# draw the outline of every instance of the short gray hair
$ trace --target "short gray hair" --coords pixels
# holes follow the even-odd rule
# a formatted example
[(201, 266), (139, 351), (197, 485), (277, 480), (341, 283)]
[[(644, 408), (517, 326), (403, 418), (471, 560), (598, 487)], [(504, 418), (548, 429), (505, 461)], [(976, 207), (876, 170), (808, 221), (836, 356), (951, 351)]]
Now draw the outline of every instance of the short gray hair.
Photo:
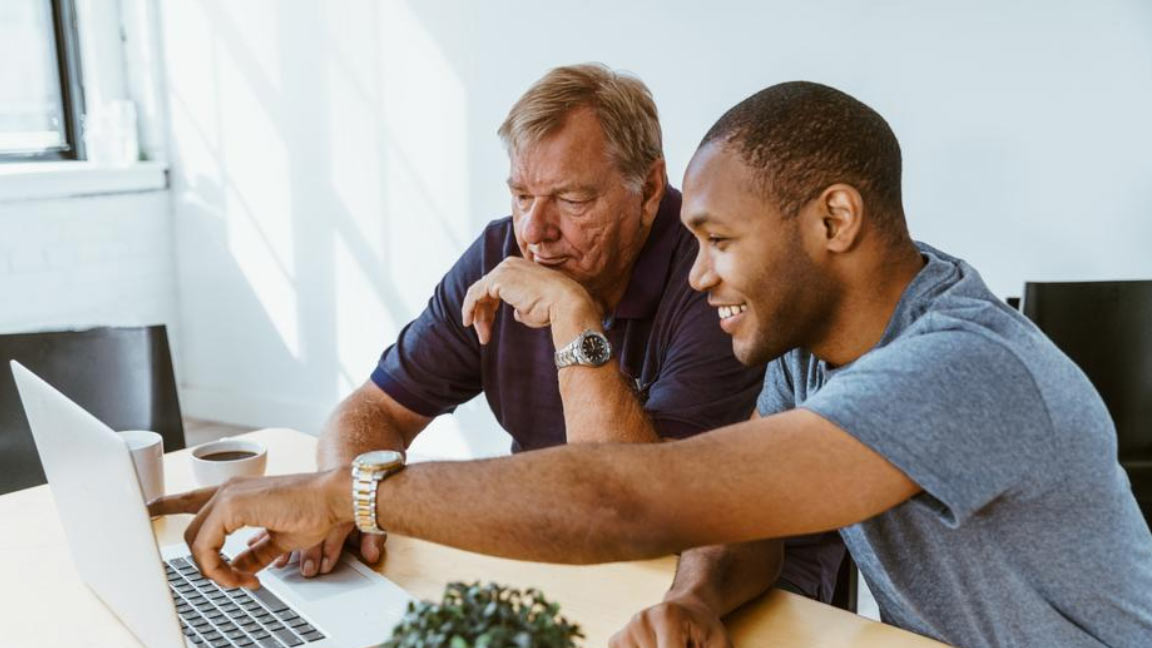
[(657, 110), (650, 91), (644, 83), (630, 74), (614, 71), (600, 62), (554, 68), (529, 88), (511, 108), (497, 132), (510, 153), (540, 141), (560, 128), (571, 111), (586, 106), (594, 111), (603, 130), (612, 156), (630, 188), (639, 192), (653, 163), (663, 158), (662, 137)]

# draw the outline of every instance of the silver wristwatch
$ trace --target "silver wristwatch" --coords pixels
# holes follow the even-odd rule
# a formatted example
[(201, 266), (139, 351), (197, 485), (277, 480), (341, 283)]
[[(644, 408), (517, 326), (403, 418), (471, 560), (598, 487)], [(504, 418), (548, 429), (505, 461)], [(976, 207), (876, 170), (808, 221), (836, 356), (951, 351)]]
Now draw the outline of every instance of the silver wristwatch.
[(376, 506), (377, 487), (380, 481), (404, 468), (404, 455), (400, 452), (392, 450), (379, 450), (361, 454), (352, 462), (352, 497), (356, 527), (363, 533), (380, 535), (386, 533), (377, 523)]
[(601, 333), (590, 329), (583, 332), (571, 342), (555, 352), (555, 362), (557, 369), (575, 365), (598, 367), (607, 363), (611, 356), (611, 346), (607, 338)]

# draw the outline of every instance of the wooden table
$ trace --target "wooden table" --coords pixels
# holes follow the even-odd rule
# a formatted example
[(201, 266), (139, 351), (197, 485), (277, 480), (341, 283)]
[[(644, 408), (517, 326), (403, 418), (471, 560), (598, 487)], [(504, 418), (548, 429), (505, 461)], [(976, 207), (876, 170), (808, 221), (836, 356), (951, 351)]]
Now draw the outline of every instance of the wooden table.
[[(0, 496), (0, 645), (25, 648), (70, 646), (106, 648), (141, 645), (85, 585), (74, 570), (49, 488), (42, 486)], [(416, 596), (438, 600), (445, 584), (451, 581), (494, 581), (519, 587), (535, 586), (561, 605), (563, 614), (584, 628), (587, 648), (600, 647), (639, 610), (659, 600), (670, 583), (675, 565), (674, 558), (590, 566), (558, 566), (488, 557), (392, 534), (379, 571)], [(843, 647), (926, 648), (943, 644), (785, 592), (773, 591), (734, 614), (728, 621), (735, 646), (778, 647)], [(267, 429), (244, 435), (269, 447), (268, 474), (302, 472), (313, 469), (315, 438), (287, 429)], [(165, 456), (166, 493), (180, 492), (194, 486), (187, 449)], [(159, 544), (179, 542), (189, 515), (157, 520), (154, 525)]]

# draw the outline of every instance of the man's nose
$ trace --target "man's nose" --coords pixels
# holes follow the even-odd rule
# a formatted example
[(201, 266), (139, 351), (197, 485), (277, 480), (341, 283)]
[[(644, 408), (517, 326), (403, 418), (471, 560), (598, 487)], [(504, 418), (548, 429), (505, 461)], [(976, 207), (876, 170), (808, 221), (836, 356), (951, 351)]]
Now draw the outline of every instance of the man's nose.
[(700, 246), (689, 273), (689, 284), (695, 291), (704, 292), (710, 290), (718, 283), (718, 279), (711, 264), (711, 260), (704, 246)]
[(524, 222), (522, 230), (525, 241), (530, 244), (536, 244), (556, 240), (559, 236), (559, 229), (554, 210), (551, 205), (551, 198), (537, 198), (532, 202), (532, 206), (523, 215)]

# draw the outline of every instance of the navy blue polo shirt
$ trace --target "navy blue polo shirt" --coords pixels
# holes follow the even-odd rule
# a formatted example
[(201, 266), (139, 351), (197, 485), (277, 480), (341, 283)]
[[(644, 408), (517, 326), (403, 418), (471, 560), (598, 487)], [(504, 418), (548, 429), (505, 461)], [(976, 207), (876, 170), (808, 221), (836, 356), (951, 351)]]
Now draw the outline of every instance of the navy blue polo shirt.
[[(498, 422), (512, 435), (514, 452), (555, 446), (566, 442), (565, 424), (554, 359), (554, 346), (549, 329), (533, 329), (515, 321), (507, 303), (498, 308), (489, 344), (481, 346), (473, 328), (462, 326), (461, 306), (468, 288), (508, 256), (521, 256), (510, 217), (491, 222), (437, 286), (424, 312), (402, 330), (396, 343), (384, 351), (371, 379), (400, 404), (428, 418), (450, 412), (483, 391)], [(620, 370), (629, 380), (661, 437), (680, 438), (749, 419), (763, 383), (764, 366), (744, 367), (733, 357), (731, 339), (720, 329), (717, 311), (708, 305), (706, 295), (692, 290), (687, 278), (698, 247), (693, 237), (679, 222), (681, 193), (668, 187), (647, 240), (636, 261), (625, 295), (604, 325)], [(802, 593), (828, 601), (844, 549), (834, 533), (788, 540), (781, 578)]]
[[(482, 347), (473, 328), (461, 325), (461, 306), (468, 288), (508, 256), (520, 256), (510, 216), (490, 223), (441, 281), (423, 313), (403, 329), (396, 343), (384, 352), (371, 379), (401, 405), (430, 418), (450, 411), (483, 391), (498, 422), (513, 437), (513, 451), (537, 449), (565, 443), (566, 435), (551, 333), (547, 328), (532, 329), (514, 320), (511, 307), (502, 303), (494, 319), (491, 341)], [(648, 237), (636, 261), (625, 294), (604, 325), (620, 370), (633, 386), (660, 436), (677, 439), (749, 418), (763, 380), (763, 367), (745, 368), (733, 357), (730, 338), (720, 329), (716, 311), (707, 304), (705, 295), (689, 288), (688, 276), (698, 245), (678, 219), (681, 201), (680, 192), (668, 187)]]

